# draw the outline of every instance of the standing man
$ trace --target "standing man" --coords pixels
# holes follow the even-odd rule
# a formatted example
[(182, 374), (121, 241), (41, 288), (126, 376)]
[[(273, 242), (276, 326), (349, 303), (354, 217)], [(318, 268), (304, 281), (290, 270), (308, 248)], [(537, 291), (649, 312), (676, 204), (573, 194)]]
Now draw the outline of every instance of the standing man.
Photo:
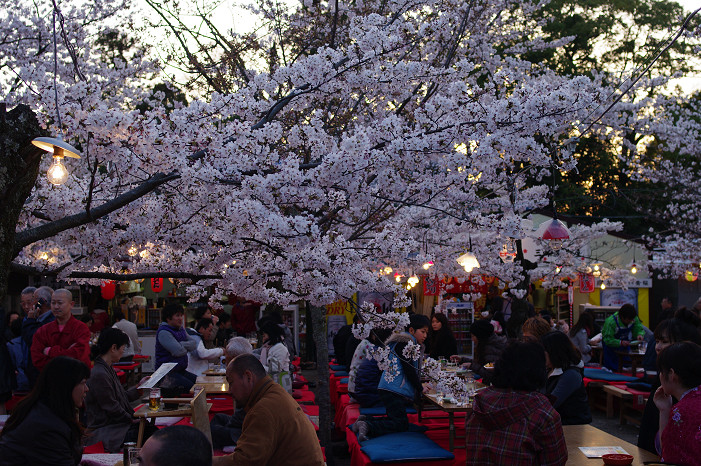
[(21, 300), (22, 307), (27, 314), (22, 323), (21, 336), (23, 344), (22, 350), (24, 354), (27, 365), (25, 373), (30, 387), (33, 387), (38, 377), (39, 372), (32, 362), (30, 351), (33, 341), (34, 335), (40, 327), (53, 321), (54, 317), (51, 311), (51, 303), (53, 291), (50, 287), (43, 286), (37, 289), (33, 287), (27, 287), (22, 291)]
[(631, 341), (635, 339), (639, 340), (643, 340), (645, 332), (636, 310), (632, 304), (627, 303), (622, 306), (620, 310), (607, 318), (602, 329), (603, 357), (603, 365), (612, 370), (622, 370), (618, 366), (618, 359), (615, 351), (629, 351)]
[(661, 301), (660, 307), (661, 309), (658, 319), (658, 323), (664, 320), (671, 319), (674, 315), (675, 310), (673, 306), (672, 300), (668, 297), (664, 297)]
[(73, 317), (71, 310), (74, 305), (71, 292), (65, 288), (54, 291), (51, 301), (51, 312), (56, 319), (38, 329), (34, 336), (31, 348), (31, 356), (34, 366), (40, 371), (52, 359), (58, 356), (66, 356), (79, 360), (91, 368), (89, 343), (90, 339), (90, 330), (84, 323)]
[(22, 317), (29, 316), (30, 312), (34, 311), (37, 303), (37, 299), (34, 294), (37, 289), (31, 286), (23, 289), (20, 296), (20, 306), (24, 312)]
[(324, 459), (314, 427), (295, 400), (279, 385), (268, 376), (259, 360), (253, 354), (246, 354), (236, 357), (227, 367), (227, 379), (230, 385), (230, 391), (238, 406), (243, 406), (246, 413), (243, 424), (242, 433), (233, 454), (215, 458), (213, 465), (288, 466), (324, 466)]
[(137, 326), (132, 322), (126, 319), (122, 310), (117, 308), (114, 312), (114, 318), (115, 322), (112, 328), (117, 328), (123, 331), (130, 339), (130, 345), (126, 348), (120, 361), (132, 361), (135, 354), (141, 354), (141, 345), (138, 338)]

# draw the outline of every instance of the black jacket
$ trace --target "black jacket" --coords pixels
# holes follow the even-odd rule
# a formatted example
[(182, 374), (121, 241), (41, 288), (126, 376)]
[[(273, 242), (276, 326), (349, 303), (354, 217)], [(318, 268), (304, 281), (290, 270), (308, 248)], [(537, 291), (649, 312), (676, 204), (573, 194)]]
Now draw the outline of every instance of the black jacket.
[(0, 437), (0, 461), (3, 466), (45, 465), (50, 464), (56, 466), (75, 466), (81, 461), (82, 451), (79, 442), (72, 442), (70, 426), (57, 416), (43, 403), (38, 402), (18, 427)]

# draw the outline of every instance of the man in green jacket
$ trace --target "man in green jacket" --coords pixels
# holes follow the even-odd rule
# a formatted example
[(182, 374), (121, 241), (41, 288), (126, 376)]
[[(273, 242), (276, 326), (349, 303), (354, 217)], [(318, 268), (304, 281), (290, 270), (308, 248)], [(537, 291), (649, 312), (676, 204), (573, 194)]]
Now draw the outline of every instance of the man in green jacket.
[(624, 304), (617, 312), (607, 318), (602, 329), (603, 351), (603, 362), (604, 366), (612, 370), (619, 370), (616, 351), (628, 351), (632, 340), (643, 340), (644, 330), (642, 323), (638, 317), (635, 307), (631, 304)]

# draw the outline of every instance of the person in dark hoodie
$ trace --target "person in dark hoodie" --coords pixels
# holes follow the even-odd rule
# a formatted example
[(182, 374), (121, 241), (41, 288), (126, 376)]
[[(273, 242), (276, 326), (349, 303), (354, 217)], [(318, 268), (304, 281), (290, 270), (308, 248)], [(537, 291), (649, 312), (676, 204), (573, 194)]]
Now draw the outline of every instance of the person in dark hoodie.
[[(362, 442), (371, 437), (376, 437), (390, 433), (407, 431), (409, 427), (408, 418), (406, 412), (406, 404), (419, 398), (422, 391), (422, 386), (419, 375), (424, 350), (423, 343), (427, 337), (430, 324), (428, 317), (420, 314), (412, 314), (410, 318), (410, 323), (404, 332), (392, 334), (386, 343), (390, 350), (389, 358), (393, 369), (384, 371), (380, 380), (378, 387), (379, 396), (386, 409), (387, 417), (383, 419), (360, 417), (352, 427), (353, 432), (358, 433), (358, 440)], [(419, 346), (420, 350), (417, 359), (408, 357), (404, 353), (409, 343)]]
[(476, 396), (473, 406), (473, 411), (466, 419), (466, 442), (467, 464), (507, 464), (511, 466), (540, 465), (566, 465), (568, 453), (560, 417), (546, 396), (537, 392), (546, 382), (546, 368), (545, 353), (540, 343), (530, 342), (511, 342), (495, 365), (492, 385), (483, 390)]
[(560, 415), (563, 425), (589, 424), (592, 419), (586, 391), (583, 381), (583, 364), (579, 350), (575, 347), (568, 336), (560, 331), (553, 331), (540, 338), (546, 353), (546, 366), (549, 371), (545, 393), (551, 397), (553, 405)]

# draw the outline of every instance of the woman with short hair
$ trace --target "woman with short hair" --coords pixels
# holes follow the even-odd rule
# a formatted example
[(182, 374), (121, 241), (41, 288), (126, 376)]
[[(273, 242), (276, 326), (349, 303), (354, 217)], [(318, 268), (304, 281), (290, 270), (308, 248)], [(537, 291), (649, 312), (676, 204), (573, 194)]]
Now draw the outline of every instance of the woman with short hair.
[[(112, 365), (121, 359), (125, 348), (129, 345), (130, 339), (124, 332), (117, 328), (109, 327), (102, 330), (95, 345), (91, 348), (94, 365), (87, 383), (90, 390), (86, 398), (86, 421), (89, 432), (87, 443), (92, 444), (102, 442), (106, 451), (111, 452), (119, 452), (124, 442), (131, 441), (136, 441), (138, 434), (138, 420), (134, 418), (133, 411), (130, 403), (138, 398), (140, 394), (136, 386), (128, 391), (124, 389)], [(149, 425), (146, 431), (147, 437), (155, 430), (155, 426)]]

